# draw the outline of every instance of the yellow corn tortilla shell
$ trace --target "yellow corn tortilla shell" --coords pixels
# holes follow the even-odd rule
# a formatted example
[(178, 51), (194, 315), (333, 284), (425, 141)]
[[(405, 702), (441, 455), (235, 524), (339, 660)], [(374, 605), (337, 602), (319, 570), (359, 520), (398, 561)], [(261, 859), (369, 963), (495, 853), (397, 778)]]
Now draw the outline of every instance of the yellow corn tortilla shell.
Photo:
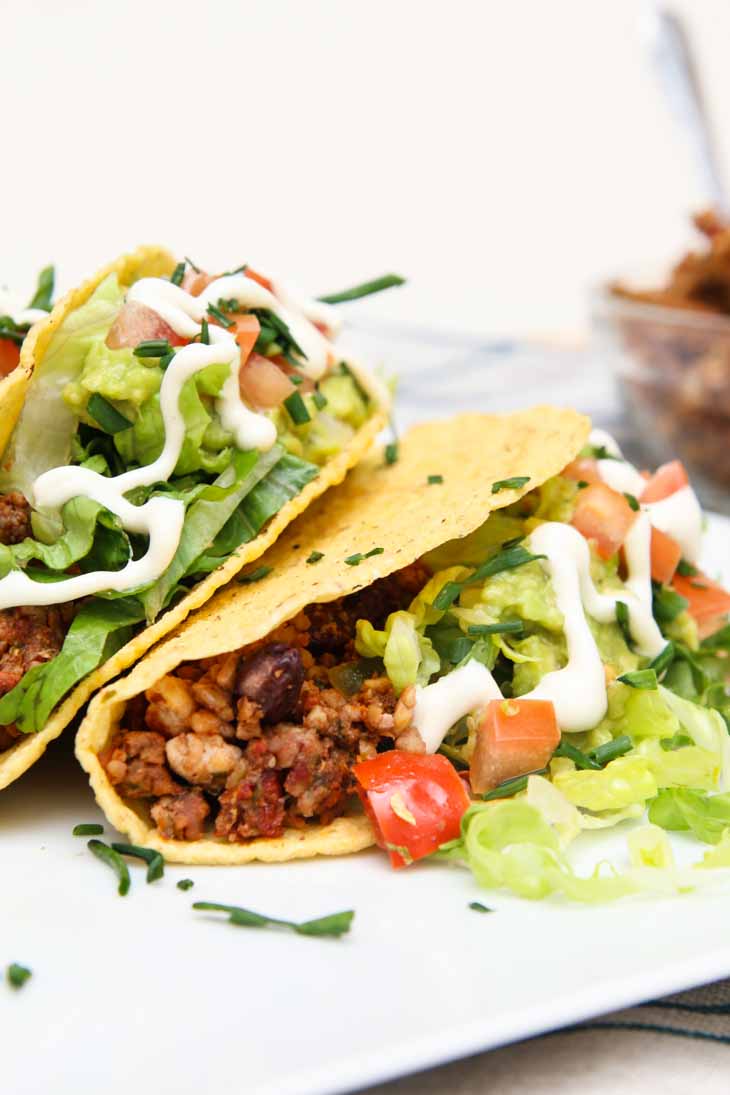
[[(348, 363), (358, 382), (372, 400), (373, 412), (367, 422), (355, 432), (348, 445), (327, 462), (298, 495), (285, 504), (255, 539), (239, 548), (224, 564), (200, 581), (189, 594), (141, 631), (111, 658), (80, 682), (57, 707), (42, 730), (22, 737), (9, 749), (0, 754), (0, 790), (22, 775), (43, 753), (50, 741), (58, 737), (95, 691), (137, 662), (153, 645), (181, 624), (188, 614), (206, 603), (218, 589), (230, 581), (245, 565), (258, 559), (275, 541), (284, 529), (327, 489), (342, 482), (348, 471), (363, 457), (387, 422), (390, 406), (390, 398), (385, 385), (348, 358)], [(24, 341), (19, 364), (11, 374), (0, 382), (0, 452), (4, 450), (20, 414), (35, 365), (41, 361), (54, 335), (68, 314), (85, 303), (100, 283), (110, 274), (116, 273), (121, 285), (126, 286), (144, 276), (169, 276), (176, 266), (173, 256), (160, 247), (145, 246), (116, 260), (58, 302), (47, 319), (34, 326)]]
[[(331, 602), (405, 566), (447, 541), (467, 535), (482, 524), (490, 512), (506, 506), (557, 473), (577, 454), (588, 438), (590, 422), (574, 411), (540, 407), (509, 416), (468, 415), (415, 427), (402, 439), (398, 463), (386, 467), (381, 453), (367, 458), (341, 486), (324, 496), (281, 536), (261, 562), (272, 568), (268, 576), (252, 585), (231, 584), (139, 663), (129, 675), (100, 692), (92, 702), (78, 732), (75, 750), (107, 819), (136, 844), (160, 850), (168, 861), (190, 864), (240, 864), (255, 860), (273, 861), (354, 852), (374, 843), (367, 819), (359, 814), (343, 817), (329, 825), (286, 831), (281, 837), (237, 844), (210, 837), (192, 843), (161, 838), (143, 803), (124, 801), (111, 785), (99, 759), (121, 721), (127, 702), (185, 661), (220, 655), (261, 639), (312, 603)], [(530, 477), (523, 488), (492, 493), (492, 483), (518, 475)], [(378, 547), (384, 550), (353, 567), (345, 558)], [(313, 550), (325, 553), (316, 565), (305, 562)], [(443, 484), (427, 484), (429, 474), (442, 474)]]

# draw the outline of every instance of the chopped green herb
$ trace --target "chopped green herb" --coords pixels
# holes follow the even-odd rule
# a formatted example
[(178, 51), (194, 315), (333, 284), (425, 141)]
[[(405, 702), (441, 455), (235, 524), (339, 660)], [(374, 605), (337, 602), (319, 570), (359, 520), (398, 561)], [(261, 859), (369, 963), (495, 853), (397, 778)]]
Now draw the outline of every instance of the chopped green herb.
[(317, 550), (313, 550), (307, 558), (306, 561), (307, 564), (314, 564), (321, 560), (324, 556), (323, 552)]
[(275, 342), (282, 347), (282, 355), (291, 365), (296, 367), (299, 363), (293, 358), (291, 354), (298, 354), (300, 358), (306, 360), (307, 356), (299, 345), (285, 321), (280, 318), (274, 311), (264, 308), (251, 309), (251, 313), (259, 320), (261, 330), (254, 348), (257, 352), (266, 353), (268, 348)]
[(490, 913), (495, 911), (491, 908), (478, 901), (473, 901), (469, 903), (469, 909), (483, 913)]
[(159, 360), (159, 365), (162, 370), (165, 371), (175, 356), (175, 352), (172, 349), (170, 352), (162, 356)]
[(230, 320), (221, 310), (211, 303), (208, 303), (207, 310), (208, 314), (222, 326), (228, 329), (235, 326), (234, 321)]
[(544, 775), (549, 769), (543, 768), (506, 780), (491, 790), (481, 795), (481, 798), (486, 801), (508, 797), (518, 793), (526, 789), (529, 775)]
[(295, 374), (290, 374), (288, 378), (291, 383), (297, 387), (301, 385), (303, 381), (302, 377)]
[(530, 476), (516, 476), (509, 478), (494, 482), (491, 489), (491, 493), (496, 494), (504, 490), (513, 489), (519, 489), (530, 481)]
[(683, 576), (692, 577), (698, 575), (698, 570), (695, 566), (684, 559), (681, 559), (677, 567), (677, 573)]
[(111, 848), (120, 854), (142, 859), (147, 863), (148, 867), (146, 878), (148, 884), (163, 877), (164, 871), (164, 861), (160, 852), (139, 846), (123, 843), (112, 843)]
[(656, 672), (653, 668), (646, 668), (646, 669), (629, 672), (623, 674), (617, 678), (618, 681), (635, 689), (654, 690), (658, 687)]
[(263, 565), (246, 574), (241, 576), (237, 581), (241, 584), (252, 584), (262, 580), (272, 572), (273, 568), (271, 566)]
[(589, 446), (589, 454), (598, 460), (612, 460), (623, 461), (623, 458), (609, 452), (605, 445)]
[(11, 317), (6, 315), (0, 315), (0, 339), (10, 341), (21, 347), (29, 328), (28, 325), (17, 325)]
[(590, 484), (586, 481), (584, 480), (580, 480), (577, 482), (577, 486), (578, 490), (587, 488)]
[(313, 394), (313, 400), (315, 407), (319, 410), (323, 410), (326, 405), (327, 407), (327, 399), (319, 389), (316, 389)]
[(572, 760), (576, 765), (577, 768), (585, 770), (597, 770), (601, 768), (601, 764), (565, 739), (562, 739), (554, 752), (553, 756), (562, 757)]
[(183, 261), (177, 264), (171, 276), (171, 282), (177, 286), (181, 285), (185, 274), (186, 262)]
[(182, 891), (187, 891), (193, 887), (194, 883), (192, 879), (187, 878), (179, 880), (176, 884), (177, 888)]
[(96, 836), (103, 833), (103, 826), (98, 823), (80, 823), (73, 827), (72, 835), (76, 837), (81, 836)]
[(141, 358), (158, 358), (172, 352), (173, 348), (167, 339), (155, 339), (151, 340), (144, 340), (137, 345), (133, 351), (134, 356)]
[(335, 304), (355, 300), (387, 289), (405, 284), (405, 279), (395, 274), (388, 274), (360, 284), (349, 289), (319, 297), (320, 301), (330, 304)]
[(633, 747), (632, 739), (627, 735), (621, 735), (615, 739), (605, 743), (589, 751), (589, 756), (593, 759), (602, 767), (618, 757), (630, 751)]
[(524, 621), (517, 619), (509, 619), (498, 623), (471, 625), (467, 627), (467, 634), (471, 636), (476, 636), (507, 633), (516, 633), (524, 630)]
[(376, 547), (365, 553), (355, 553), (344, 560), (347, 565), (356, 566), (366, 559), (384, 553), (384, 547)]
[(364, 557), (368, 558), (379, 555), (384, 553), (384, 549), (381, 545), (373, 548), (367, 552), (366, 552)]
[(351, 910), (341, 912), (312, 920), (297, 922), (270, 917), (240, 907), (207, 902), (195, 902), (192, 907), (196, 910), (222, 912), (228, 914), (229, 922), (238, 926), (255, 927), (282, 927), (304, 935), (338, 937), (349, 932), (355, 913)]
[(91, 839), (86, 845), (92, 853), (114, 871), (119, 879), (118, 894), (122, 897), (128, 893), (131, 883), (128, 867), (118, 852), (100, 840)]
[(185, 262), (192, 268), (195, 273), (202, 273), (201, 269), (187, 256), (185, 256)]
[(51, 311), (55, 277), (55, 269), (53, 265), (49, 265), (40, 271), (35, 293), (29, 305), (30, 308)]
[(6, 968), (6, 979), (11, 988), (18, 989), (22, 988), (32, 975), (32, 970), (17, 963), (11, 963)]
[(658, 623), (663, 624), (670, 623), (688, 607), (689, 601), (671, 588), (652, 582), (653, 596), (653, 614)]
[(636, 497), (632, 494), (628, 492), (623, 492), (624, 496), (630, 507), (634, 511), (640, 511), (640, 505)]
[(398, 441), (394, 441), (387, 444), (384, 451), (385, 461), (386, 465), (392, 465), (397, 462), (399, 453), (398, 448)]
[(475, 570), (471, 576), (459, 582), (450, 581), (443, 586), (433, 602), (433, 607), (440, 611), (444, 611), (452, 605), (465, 587), (483, 581), (489, 577), (508, 569), (512, 569), (544, 557), (543, 555), (535, 555), (520, 545), (515, 545), (503, 549)]
[(633, 647), (633, 639), (630, 628), (630, 619), (628, 606), (622, 601), (617, 601), (615, 608), (616, 619), (625, 640), (631, 650)]
[(226, 313), (241, 313), (243, 310), (243, 306), (234, 298), (219, 298), (217, 307), (222, 311)]
[(427, 481), (428, 485), (441, 484), (445, 481), (443, 475), (437, 474), (432, 474), (428, 476)]
[(210, 344), (209, 326), (208, 321), (204, 316), (201, 323), (200, 342), (203, 344)]
[(284, 404), (294, 425), (301, 425), (311, 420), (311, 417), (308, 411), (305, 403), (299, 391), (295, 391), (284, 400)]
[(98, 392), (94, 392), (90, 397), (87, 403), (87, 412), (101, 427), (107, 433), (112, 435), (132, 427), (133, 423), (123, 415), (110, 403), (102, 396)]
[(669, 640), (663, 650), (653, 659), (648, 668), (654, 671), (657, 677), (670, 666), (675, 656), (675, 648), (672, 642)]

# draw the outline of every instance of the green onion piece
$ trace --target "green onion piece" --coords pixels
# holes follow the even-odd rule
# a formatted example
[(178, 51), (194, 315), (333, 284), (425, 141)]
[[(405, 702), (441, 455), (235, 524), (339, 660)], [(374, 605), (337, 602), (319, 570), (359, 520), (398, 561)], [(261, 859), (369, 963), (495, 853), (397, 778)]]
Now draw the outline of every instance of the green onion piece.
[(382, 546), (378, 546), (371, 549), (365, 553), (364, 558), (370, 558), (384, 553), (384, 549)]
[(524, 621), (517, 619), (509, 619), (498, 623), (490, 624), (470, 625), (467, 629), (467, 634), (471, 636), (475, 636), (506, 633), (516, 633), (524, 630)]
[(307, 558), (306, 561), (307, 564), (314, 564), (321, 560), (324, 556), (323, 552), (317, 550), (313, 550)]
[(544, 775), (549, 770), (546, 768), (542, 768), (505, 781), (486, 793), (482, 794), (481, 798), (486, 801), (508, 797), (513, 795), (526, 789), (529, 775)]
[(553, 756), (568, 758), (574, 762), (577, 768), (586, 770), (590, 769), (597, 770), (601, 769), (601, 764), (568, 741), (564, 739), (562, 739), (554, 752)]
[(591, 750), (589, 754), (602, 768), (616, 758), (623, 755), (628, 752), (633, 748), (633, 743), (631, 739), (628, 735), (622, 735)]
[(677, 571), (680, 575), (690, 577), (695, 576), (699, 573), (696, 567), (684, 559), (681, 559), (677, 567)]
[(127, 865), (118, 852), (100, 840), (91, 839), (86, 845), (92, 853), (115, 872), (119, 880), (118, 893), (122, 897), (128, 893), (131, 883), (129, 872)]
[(661, 624), (666, 624), (671, 622), (688, 607), (689, 601), (671, 588), (652, 582), (653, 594), (653, 613), (656, 620)]
[(671, 665), (676, 653), (674, 644), (669, 640), (663, 650), (653, 659), (648, 668), (654, 671), (657, 676), (658, 676)]
[(621, 630), (625, 640), (631, 650), (633, 647), (633, 639), (631, 634), (629, 612), (628, 606), (623, 601), (617, 601), (615, 608), (616, 620)]
[(469, 769), (469, 765), (464, 759), (458, 749), (446, 743), (442, 743), (438, 750), (439, 753), (447, 757), (456, 768), (463, 771)]
[(298, 391), (295, 391), (284, 400), (284, 404), (294, 425), (301, 425), (309, 421), (311, 417), (301, 395)]
[(102, 396), (95, 391), (90, 397), (87, 403), (87, 412), (101, 427), (107, 433), (112, 435), (132, 427), (133, 423), (123, 415)]
[(187, 878), (179, 880), (176, 884), (177, 888), (182, 891), (187, 891), (193, 887), (194, 883), (192, 879)]
[(462, 588), (462, 583), (453, 581), (448, 581), (441, 589), (438, 594), (433, 603), (433, 607), (442, 611), (448, 609), (460, 595)]
[(347, 565), (352, 566), (356, 566), (360, 564), (365, 557), (363, 554), (358, 552), (346, 557), (344, 561)]
[(209, 315), (225, 328), (229, 329), (235, 326), (234, 321), (230, 320), (221, 310), (211, 303), (209, 303), (207, 307), (207, 311)]
[(630, 507), (634, 511), (640, 511), (640, 505), (636, 497), (632, 494), (628, 492), (623, 492), (624, 496)]
[(304, 935), (337, 937), (349, 932), (355, 913), (351, 910), (345, 911), (308, 921), (296, 922), (271, 917), (240, 907), (207, 902), (195, 902), (192, 907), (196, 910), (222, 912), (228, 914), (229, 922), (237, 926), (256, 927), (281, 927)]
[(387, 289), (405, 284), (405, 279), (395, 274), (388, 274), (367, 282), (362, 283), (349, 289), (319, 297), (320, 301), (330, 304), (335, 304), (359, 299)]
[(28, 325), (17, 325), (12, 318), (13, 317), (0, 315), (0, 339), (11, 341), (20, 348), (29, 329)]
[(326, 405), (327, 407), (327, 399), (319, 389), (314, 391), (312, 398), (316, 408), (319, 410), (323, 410)]
[(631, 687), (636, 689), (651, 690), (655, 690), (658, 686), (655, 669), (650, 667), (645, 669), (625, 673), (617, 678), (618, 681)]
[(295, 374), (289, 374), (288, 378), (290, 382), (297, 387), (301, 385), (303, 381), (302, 377)]
[(166, 370), (169, 365), (172, 361), (176, 353), (172, 350), (167, 354), (163, 355), (159, 360), (159, 365), (161, 369)]
[(623, 458), (609, 452), (603, 444), (598, 446), (592, 446), (588, 447), (588, 454), (599, 460), (614, 460), (623, 462)]
[(133, 349), (133, 355), (139, 358), (156, 358), (161, 357), (171, 352), (173, 348), (167, 339), (152, 339), (142, 341)]
[(201, 323), (200, 342), (203, 344), (210, 344), (209, 327), (207, 319), (203, 318)]
[(534, 555), (526, 549), (518, 544), (504, 548), (485, 563), (478, 567), (471, 576), (459, 582), (447, 582), (439, 592), (433, 602), (433, 607), (441, 611), (448, 609), (458, 597), (464, 587), (477, 583), (505, 570), (512, 569), (544, 557), (543, 555)]
[(192, 268), (194, 272), (198, 273), (202, 272), (200, 268), (187, 256), (185, 256), (185, 262)]
[(175, 269), (172, 274), (170, 279), (172, 283), (178, 286), (181, 286), (185, 274), (186, 262), (182, 261), (176, 265)]
[(164, 861), (160, 852), (139, 846), (122, 843), (112, 843), (111, 848), (120, 854), (142, 859), (147, 863), (148, 867), (146, 878), (148, 884), (163, 877), (164, 871)]
[(11, 963), (6, 968), (6, 979), (9, 985), (15, 989), (20, 989), (32, 975), (32, 970), (17, 963)]
[(491, 493), (496, 494), (504, 490), (513, 489), (519, 489), (530, 481), (530, 476), (516, 476), (509, 478), (494, 482), (491, 489)]
[(96, 836), (103, 833), (103, 826), (98, 823), (81, 823), (74, 826), (72, 833), (73, 836)]
[(252, 584), (262, 580), (272, 572), (273, 568), (271, 566), (263, 565), (238, 578), (238, 582), (241, 584)]
[(578, 490), (587, 488), (590, 484), (586, 481), (584, 480), (580, 480), (577, 482), (577, 486)]
[(399, 452), (398, 441), (394, 441), (387, 444), (384, 451), (385, 461), (386, 465), (392, 465), (396, 463), (398, 459)]
[(430, 485), (438, 484), (442, 484), (444, 481), (443, 475), (437, 474), (430, 474), (427, 479), (427, 484)]
[(490, 913), (495, 911), (491, 908), (478, 901), (473, 901), (468, 904), (469, 909), (483, 913)]
[(49, 265), (40, 272), (35, 293), (29, 305), (30, 308), (51, 311), (55, 277), (55, 269), (53, 265)]

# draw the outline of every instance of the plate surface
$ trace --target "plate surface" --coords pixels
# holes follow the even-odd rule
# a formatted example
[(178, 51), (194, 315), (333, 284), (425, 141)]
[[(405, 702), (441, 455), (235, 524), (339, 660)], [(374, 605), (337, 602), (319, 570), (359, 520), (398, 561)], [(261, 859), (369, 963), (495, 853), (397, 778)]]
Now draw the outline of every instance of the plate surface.
[[(74, 823), (102, 820), (70, 751), (70, 737), (55, 743), (37, 767), (1, 795), (0, 967), (14, 960), (33, 968), (32, 980), (18, 993), (0, 984), (1, 1073), (3, 1090), (19, 1095), (44, 1090), (59, 1095), (129, 1095), (136, 1091), (175, 1091), (177, 1095), (237, 1091), (275, 1095), (342, 1092), (730, 974), (727, 896), (703, 894), (660, 900), (640, 898), (593, 909), (548, 901), (533, 903), (478, 891), (467, 871), (436, 864), (394, 873), (378, 850), (343, 859), (236, 868), (167, 868), (164, 879), (146, 886), (142, 868), (134, 867), (130, 895), (117, 897), (114, 876), (70, 833)], [(349, 938), (328, 940), (236, 927), (190, 909), (194, 899), (239, 904), (279, 917), (305, 919), (353, 907), (357, 915)], [(730, 577), (730, 521), (711, 518), (705, 558), (709, 572)], [(587, 863), (608, 856), (620, 865), (625, 859), (625, 825), (616, 833), (583, 835), (578, 861)], [(492, 915), (478, 914), (467, 907), (477, 897), (495, 909)], [(699, 848), (677, 839), (678, 855), (698, 858)], [(184, 876), (194, 879), (194, 888), (182, 893), (174, 884)]]

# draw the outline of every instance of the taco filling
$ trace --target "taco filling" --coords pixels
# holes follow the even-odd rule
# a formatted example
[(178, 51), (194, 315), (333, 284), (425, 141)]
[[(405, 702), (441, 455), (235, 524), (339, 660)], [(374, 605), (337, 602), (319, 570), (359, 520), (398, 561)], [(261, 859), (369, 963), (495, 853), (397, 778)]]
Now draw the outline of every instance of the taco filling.
[[(716, 789), (730, 776), (730, 742), (725, 721), (730, 709), (724, 687), (729, 595), (697, 568), (702, 520), (699, 505), (680, 463), (668, 464), (650, 478), (632, 468), (610, 437), (595, 430), (588, 446), (562, 472), (495, 513), (476, 531), (429, 552), (417, 562), (338, 600), (311, 605), (261, 640), (228, 654), (181, 664), (130, 701), (99, 758), (109, 781), (122, 799), (141, 800), (163, 840), (196, 841), (210, 835), (232, 843), (279, 837), (287, 829), (326, 824), (347, 810), (356, 790), (394, 866), (403, 866), (459, 836), (470, 801), (524, 795), (530, 780), (532, 799), (569, 818), (576, 831), (638, 816), (666, 788)], [(495, 491), (523, 489), (527, 476), (494, 483)]]
[(339, 323), (331, 305), (306, 299), (245, 266), (221, 276), (208, 275), (185, 260), (167, 277), (140, 277), (128, 286), (112, 271), (83, 302), (65, 314), (35, 366), (19, 418), (4, 453), (0, 473), (0, 751), (21, 735), (41, 730), (54, 707), (68, 691), (250, 541), (380, 414), (388, 399), (381, 386), (333, 347)]

